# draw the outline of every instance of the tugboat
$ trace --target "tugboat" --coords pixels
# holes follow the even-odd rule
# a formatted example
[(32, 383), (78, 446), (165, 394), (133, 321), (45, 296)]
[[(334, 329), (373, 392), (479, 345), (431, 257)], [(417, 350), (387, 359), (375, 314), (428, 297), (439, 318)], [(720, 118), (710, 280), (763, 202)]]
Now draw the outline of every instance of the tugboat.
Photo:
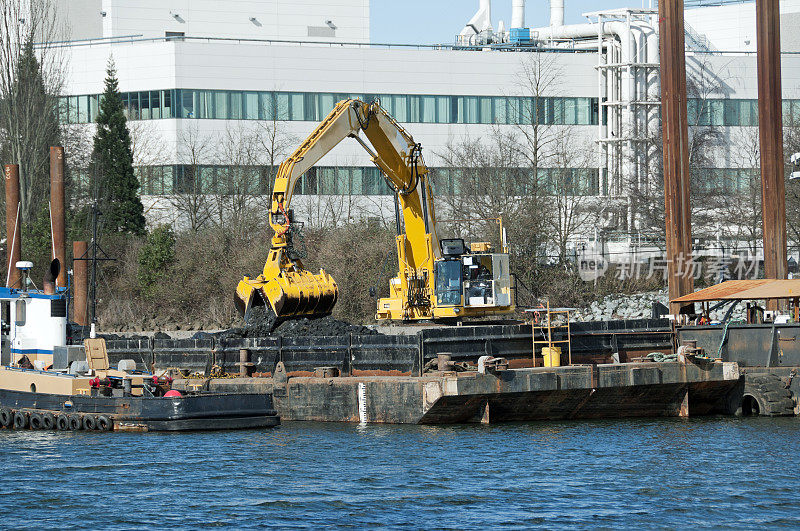
[[(82, 347), (67, 347), (67, 300), (65, 291), (56, 288), (55, 281), (60, 269), (59, 260), (54, 259), (45, 277), (42, 290), (35, 289), (30, 279), (31, 262), (22, 261), (15, 263), (22, 279), (20, 289), (0, 288), (0, 315), (2, 319), (0, 358), (0, 425), (8, 429), (122, 431), (168, 431), (261, 428), (279, 425), (279, 419), (273, 407), (271, 395), (255, 393), (236, 394), (196, 392), (185, 393), (170, 389), (172, 379), (137, 371), (134, 360), (122, 360), (116, 369), (110, 367), (103, 337), (86, 339)], [(75, 351), (86, 354), (84, 359), (75, 359)]]

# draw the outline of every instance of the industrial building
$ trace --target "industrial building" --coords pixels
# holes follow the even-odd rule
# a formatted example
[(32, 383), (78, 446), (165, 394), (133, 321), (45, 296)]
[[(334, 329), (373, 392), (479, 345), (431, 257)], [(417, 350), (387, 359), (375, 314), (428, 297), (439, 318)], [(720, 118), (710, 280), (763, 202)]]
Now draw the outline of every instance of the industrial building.
[[(138, 143), (135, 157), (150, 221), (177, 221), (175, 210), (163, 198), (186, 190), (187, 182), (199, 172), (206, 194), (226, 193), (231, 172), (240, 172), (254, 195), (267, 193), (273, 169), (343, 97), (375, 98), (424, 145), (426, 162), (435, 171), (437, 194), (458, 194), (458, 170), (447, 157), (454, 145), (475, 140), (487, 143), (535, 123), (555, 136), (566, 137), (577, 155), (570, 170), (573, 191), (613, 206), (584, 236), (591, 236), (598, 229), (621, 236), (627, 246), (647, 238), (648, 223), (637, 200), (655, 194), (660, 154), (655, 138), (660, 134), (657, 7), (588, 12), (584, 24), (564, 25), (564, 0), (552, 0), (550, 26), (533, 29), (525, 24), (525, 0), (501, 0), (513, 3), (513, 17), (508, 23), (492, 20), (490, 0), (480, 0), (475, 16), (464, 25), (454, 43), (403, 45), (370, 43), (370, 0), (254, 0), (250, 1), (172, 0), (69, 0), (59, 9), (70, 29), (69, 40), (57, 45), (65, 51), (70, 64), (61, 112), (68, 124), (89, 124), (95, 118), (108, 60), (113, 55), (134, 135), (148, 139)], [(714, 134), (692, 176), (697, 189), (715, 193), (740, 192), (758, 170), (747, 149), (757, 137), (757, 97), (754, 2), (687, 1), (686, 34), (690, 131)], [(308, 223), (334, 223), (355, 217), (383, 216), (392, 211), (389, 190), (363, 150), (355, 142), (341, 144), (301, 181), (296, 209)], [(795, 31), (800, 14), (800, 0), (782, 1), (784, 124), (800, 127), (800, 53), (800, 40)], [(564, 160), (543, 149), (537, 171), (543, 180)], [(537, 84), (531, 81), (530, 71), (538, 69)]]

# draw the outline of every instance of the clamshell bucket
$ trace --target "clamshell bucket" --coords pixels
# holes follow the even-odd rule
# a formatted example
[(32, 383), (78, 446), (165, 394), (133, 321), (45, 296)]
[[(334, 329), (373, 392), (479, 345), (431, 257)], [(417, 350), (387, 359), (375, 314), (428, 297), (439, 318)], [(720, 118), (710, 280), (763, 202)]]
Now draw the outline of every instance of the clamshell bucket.
[(267, 279), (262, 275), (255, 279), (244, 278), (237, 287), (236, 296), (237, 309), (246, 316), (253, 305), (264, 303), (268, 304), (278, 318), (282, 320), (297, 317), (321, 317), (331, 313), (338, 297), (338, 288), (334, 279), (322, 269), (317, 275), (305, 270), (293, 271), (283, 270), (275, 278)]

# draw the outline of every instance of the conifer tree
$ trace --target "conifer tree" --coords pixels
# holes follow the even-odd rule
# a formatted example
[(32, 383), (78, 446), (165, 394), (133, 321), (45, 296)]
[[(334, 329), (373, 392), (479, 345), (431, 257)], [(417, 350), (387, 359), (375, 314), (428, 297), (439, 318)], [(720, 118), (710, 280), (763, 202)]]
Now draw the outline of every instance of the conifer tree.
[(138, 194), (139, 184), (133, 169), (132, 142), (125, 115), (113, 58), (109, 58), (104, 92), (101, 97), (98, 115), (96, 120), (97, 130), (94, 139), (94, 160), (97, 166), (99, 207), (103, 215), (103, 231), (111, 233), (117, 232), (141, 235), (145, 233), (144, 209)]

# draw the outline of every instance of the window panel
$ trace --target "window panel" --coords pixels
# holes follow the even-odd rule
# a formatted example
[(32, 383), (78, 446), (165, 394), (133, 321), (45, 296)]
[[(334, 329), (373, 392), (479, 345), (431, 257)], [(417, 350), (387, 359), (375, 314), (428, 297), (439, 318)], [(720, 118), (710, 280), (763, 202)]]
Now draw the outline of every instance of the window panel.
[(305, 119), (304, 100), (304, 95), (301, 93), (291, 93), (289, 96), (289, 119), (293, 121), (302, 121)]
[(265, 120), (274, 120), (278, 103), (277, 103), (275, 95), (271, 92), (259, 92), (259, 106), (258, 111), (260, 119)]
[(364, 195), (364, 173), (363, 168), (358, 167), (354, 167), (350, 169), (350, 185), (348, 193), (352, 195)]
[(393, 116), (398, 122), (402, 122), (406, 123), (409, 122), (408, 107), (408, 98), (405, 96), (393, 96), (394, 109)]
[(78, 96), (78, 114), (77, 118), (79, 123), (87, 123), (89, 115), (89, 96)]
[(195, 111), (195, 106), (194, 91), (188, 90), (179, 90), (177, 93), (180, 100), (180, 118), (196, 118)]
[(420, 108), (419, 117), (419, 121), (423, 123), (437, 123), (437, 118), (436, 116), (437, 112), (436, 97), (432, 96), (420, 96), (419, 99)]
[(275, 111), (277, 115), (277, 120), (285, 121), (290, 119), (290, 98), (288, 93), (276, 93), (275, 98), (276, 102)]
[(238, 91), (233, 91), (229, 93), (229, 105), (230, 105), (228, 113), (224, 118), (235, 120), (239, 120), (243, 118), (242, 102), (243, 94)]
[(452, 119), (450, 114), (451, 108), (450, 97), (446, 96), (436, 96), (437, 104), (437, 112), (436, 123), (451, 123)]
[(213, 96), (213, 118), (218, 119), (226, 119), (229, 117), (228, 96), (227, 92), (223, 91), (214, 91)]

